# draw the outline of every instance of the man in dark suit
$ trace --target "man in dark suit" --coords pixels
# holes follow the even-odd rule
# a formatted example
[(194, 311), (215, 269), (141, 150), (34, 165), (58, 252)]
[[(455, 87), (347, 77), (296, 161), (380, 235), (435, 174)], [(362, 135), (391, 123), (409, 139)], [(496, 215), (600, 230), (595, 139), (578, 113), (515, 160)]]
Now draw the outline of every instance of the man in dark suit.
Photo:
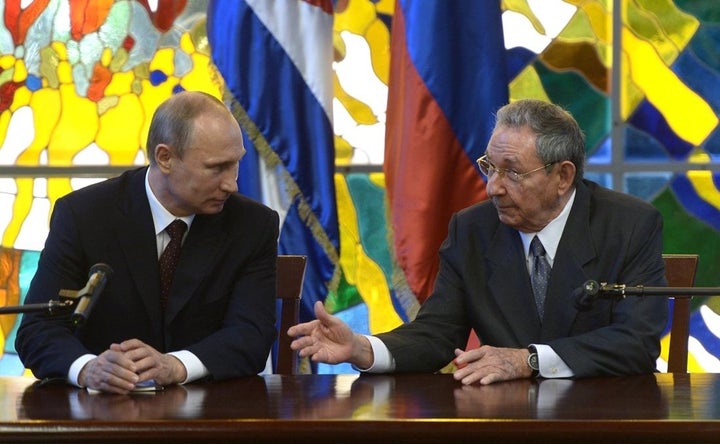
[[(256, 374), (263, 369), (276, 335), (275, 316), (275, 292), (278, 227), (278, 213), (237, 193), (238, 163), (245, 153), (240, 126), (222, 102), (205, 93), (184, 91), (170, 98), (157, 109), (148, 132), (147, 150), (150, 165), (76, 191), (57, 201), (51, 218), (49, 234), (25, 302), (40, 303), (57, 298), (60, 289), (82, 289), (94, 264), (109, 264), (113, 272), (83, 324), (74, 329), (69, 315), (25, 314), (17, 335), (16, 348), (23, 363), (39, 378), (64, 378), (78, 386), (123, 394), (150, 380), (163, 386), (205, 378), (221, 379)], [(167, 302), (161, 303), (159, 258), (171, 238), (164, 229), (177, 218), (187, 225)]]
[[(371, 336), (356, 335), (340, 320), (328, 314), (320, 303), (315, 305), (316, 320), (292, 327), (287, 333), (296, 338), (291, 346), (314, 361), (330, 363), (349, 362), (359, 368), (371, 372), (438, 371), (455, 358), (455, 378), (467, 384), (533, 377), (582, 377), (653, 372), (660, 349), (660, 338), (667, 321), (667, 301), (663, 298), (597, 299), (588, 310), (577, 308), (578, 291), (587, 280), (634, 285), (666, 286), (662, 256), (662, 218), (657, 210), (639, 199), (606, 189), (583, 179), (584, 137), (574, 118), (560, 107), (537, 100), (520, 100), (500, 109), (485, 155), (477, 161), (486, 177), (489, 201), (477, 204), (454, 215), (449, 225), (449, 233), (440, 250), (440, 268), (432, 295), (426, 300), (415, 319), (387, 333)], [(463, 351), (471, 328), (475, 330), (482, 344), (479, 348)]]

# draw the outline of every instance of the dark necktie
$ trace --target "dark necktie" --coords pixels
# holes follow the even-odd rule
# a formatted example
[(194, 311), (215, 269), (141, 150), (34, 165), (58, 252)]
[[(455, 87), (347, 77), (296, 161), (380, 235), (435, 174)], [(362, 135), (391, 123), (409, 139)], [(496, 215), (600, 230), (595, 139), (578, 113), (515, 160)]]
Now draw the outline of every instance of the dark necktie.
[(181, 243), (183, 235), (187, 228), (187, 224), (178, 218), (165, 228), (170, 237), (170, 241), (161, 255), (159, 260), (160, 276), (160, 299), (162, 308), (165, 309), (169, 296), (175, 269), (179, 260), (181, 249)]
[(543, 320), (544, 310), (544, 304), (547, 288), (548, 279), (551, 267), (547, 259), (545, 250), (539, 238), (535, 236), (530, 245), (530, 252), (533, 256), (533, 260), (531, 278), (531, 283), (538, 312), (540, 319)]

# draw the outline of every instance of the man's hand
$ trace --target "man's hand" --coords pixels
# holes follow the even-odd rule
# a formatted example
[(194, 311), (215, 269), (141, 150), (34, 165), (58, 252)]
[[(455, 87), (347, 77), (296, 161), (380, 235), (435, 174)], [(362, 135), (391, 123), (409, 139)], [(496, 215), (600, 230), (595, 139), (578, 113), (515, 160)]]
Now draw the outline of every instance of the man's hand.
[(135, 388), (136, 384), (150, 380), (154, 380), (158, 385), (170, 385), (179, 383), (185, 380), (187, 376), (186, 368), (178, 359), (171, 355), (162, 354), (152, 347), (135, 338), (118, 344), (111, 344), (110, 349), (88, 362), (79, 373), (78, 382), (81, 386), (109, 393), (127, 394)]
[(526, 362), (530, 352), (526, 349), (498, 348), (484, 345), (479, 348), (467, 351), (455, 350), (456, 357), (454, 361), (458, 369), (453, 374), (454, 378), (465, 384), (471, 384), (478, 382), (485, 385), (500, 381), (532, 377), (532, 370)]
[(298, 351), (300, 357), (310, 357), (313, 362), (321, 362), (331, 364), (335, 364), (343, 362), (349, 362), (360, 368), (369, 368), (375, 361), (369, 341), (364, 336), (356, 334), (340, 319), (327, 313), (322, 303), (318, 301), (314, 305), (315, 314), (317, 319), (309, 322), (296, 325), (290, 328), (286, 334), (296, 338), (291, 344), (292, 349)]
[(136, 372), (136, 366), (134, 362), (125, 356), (123, 352), (111, 349), (118, 344), (113, 344), (110, 349), (90, 361), (83, 367), (78, 376), (78, 382), (81, 386), (105, 392), (125, 394), (131, 391), (140, 380)]
[(138, 382), (153, 380), (160, 385), (173, 385), (184, 381), (187, 377), (187, 372), (183, 364), (174, 355), (163, 354), (152, 347), (136, 339), (131, 339), (118, 344), (113, 344), (110, 349), (123, 353), (125, 357), (132, 361), (134, 365), (139, 378)]

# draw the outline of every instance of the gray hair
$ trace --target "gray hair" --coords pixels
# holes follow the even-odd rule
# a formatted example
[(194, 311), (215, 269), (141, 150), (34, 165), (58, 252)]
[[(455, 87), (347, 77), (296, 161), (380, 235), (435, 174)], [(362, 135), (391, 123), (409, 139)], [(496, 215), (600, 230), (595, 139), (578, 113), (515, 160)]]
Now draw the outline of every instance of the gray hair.
[(153, 116), (148, 133), (146, 148), (150, 164), (155, 164), (154, 150), (158, 144), (165, 144), (174, 148), (177, 152), (178, 156), (182, 158), (191, 140), (193, 132), (195, 119), (199, 116), (208, 113), (224, 113), (232, 115), (223, 102), (209, 94), (197, 91), (185, 91), (172, 96), (158, 107)]
[(516, 128), (527, 126), (536, 134), (536, 153), (544, 164), (569, 160), (575, 165), (576, 171), (574, 185), (578, 184), (582, 179), (584, 174), (585, 150), (585, 142), (584, 135), (578, 124), (571, 114), (558, 105), (534, 99), (523, 99), (508, 104), (499, 109), (496, 114), (495, 128), (502, 126)]

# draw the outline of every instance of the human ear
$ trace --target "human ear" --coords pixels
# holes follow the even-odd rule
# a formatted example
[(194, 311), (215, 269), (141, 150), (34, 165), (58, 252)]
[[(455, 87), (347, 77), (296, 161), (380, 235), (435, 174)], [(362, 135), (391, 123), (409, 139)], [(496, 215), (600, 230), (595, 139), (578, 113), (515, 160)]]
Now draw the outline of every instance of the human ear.
[(155, 147), (154, 154), (156, 163), (161, 170), (166, 171), (170, 169), (170, 163), (172, 156), (171, 148), (165, 144), (159, 144)]
[(570, 161), (565, 161), (559, 162), (558, 174), (559, 180), (558, 189), (559, 193), (563, 194), (572, 188), (574, 181), (576, 172), (576, 168), (574, 164)]

